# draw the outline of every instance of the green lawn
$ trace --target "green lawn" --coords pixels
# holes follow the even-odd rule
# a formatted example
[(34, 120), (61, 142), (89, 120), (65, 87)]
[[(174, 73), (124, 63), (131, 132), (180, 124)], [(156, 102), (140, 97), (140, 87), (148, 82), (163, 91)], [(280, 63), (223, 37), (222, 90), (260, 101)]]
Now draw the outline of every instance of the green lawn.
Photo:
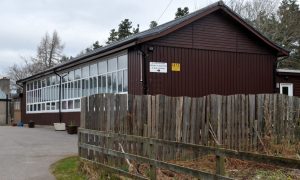
[(73, 157), (68, 157), (61, 160), (52, 165), (51, 168), (53, 174), (56, 178), (58, 180), (84, 180), (88, 179), (87, 177), (78, 170), (79, 164), (79, 158), (76, 156), (71, 156)]

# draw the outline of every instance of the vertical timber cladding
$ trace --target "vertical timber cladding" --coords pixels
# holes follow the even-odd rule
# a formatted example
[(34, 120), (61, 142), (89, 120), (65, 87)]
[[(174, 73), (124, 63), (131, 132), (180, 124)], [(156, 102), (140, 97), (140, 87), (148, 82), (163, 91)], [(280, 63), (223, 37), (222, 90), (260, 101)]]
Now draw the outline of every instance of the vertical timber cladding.
[(142, 62), (143, 58), (141, 52), (135, 48), (131, 48), (128, 52), (128, 93), (130, 94), (141, 95), (143, 94), (142, 77)]
[[(276, 54), (259, 40), (249, 33), (241, 26), (221, 12), (218, 11), (194, 22), (163, 37), (154, 40), (148, 43), (143, 46), (144, 51), (148, 52), (147, 61), (147, 68), (148, 94), (163, 94), (171, 96), (189, 96), (193, 97), (202, 96), (210, 94), (218, 94), (227, 95), (231, 94), (268, 93), (273, 93), (273, 64), (276, 59)], [(149, 73), (149, 62), (168, 62), (168, 73)], [(180, 71), (171, 71), (172, 63), (176, 63), (180, 64)], [(154, 47), (153, 53), (146, 50), (150, 46)]]
[[(214, 51), (168, 47), (156, 46), (154, 52), (149, 57), (148, 61), (160, 62), (164, 62), (168, 63), (168, 73), (154, 73), (147, 71), (148, 82), (149, 84), (148, 90), (149, 94), (162, 94), (172, 96), (186, 96), (197, 97), (212, 94), (220, 94), (224, 95), (235, 94), (242, 94), (273, 93), (273, 66), (274, 57), (269, 55), (261, 55)], [(172, 62), (180, 64), (180, 72), (171, 71)]]

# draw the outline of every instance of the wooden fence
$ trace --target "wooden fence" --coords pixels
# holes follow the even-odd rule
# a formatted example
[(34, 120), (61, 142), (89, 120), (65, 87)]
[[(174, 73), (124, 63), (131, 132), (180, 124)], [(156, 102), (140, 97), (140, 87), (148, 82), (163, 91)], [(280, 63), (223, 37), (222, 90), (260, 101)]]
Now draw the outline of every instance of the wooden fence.
[(244, 95), (236, 95), (228, 96), (212, 95), (198, 98), (182, 97), (171, 97), (160, 95), (155, 96), (147, 95), (142, 96), (134, 95), (126, 95), (98, 94), (82, 98), (81, 127), (87, 129), (104, 131), (155, 138), (186, 143), (212, 146), (219, 144), (226, 148), (247, 151), (256, 151), (263, 148), (263, 141), (265, 137), (274, 143), (279, 143), (288, 141), (290, 143), (298, 142), (299, 138), (300, 108), (300, 99), (296, 97), (289, 97), (284, 95), (274, 94)]
[[(183, 143), (154, 138), (116, 133), (85, 129), (80, 128), (78, 138), (79, 154), (82, 159), (90, 161), (97, 164), (102, 168), (108, 169), (110, 172), (135, 179), (157, 179), (157, 168), (168, 170), (193, 177), (204, 179), (232, 179), (225, 176), (225, 157), (251, 161), (288, 168), (293, 168), (300, 169), (300, 160), (271, 156), (240, 151), (231, 150), (218, 147), (212, 147), (193, 144)], [(203, 171), (198, 169), (185, 167), (165, 161), (162, 155), (174, 155), (181, 154), (186, 151), (190, 151), (189, 156), (197, 157), (200, 154), (204, 155), (208, 154), (212, 154), (216, 156), (216, 162), (215, 173)], [(141, 164), (149, 164), (150, 169), (149, 173), (141, 172), (139, 168)], [(124, 170), (124, 164), (128, 166), (125, 162), (127, 158), (128, 165), (132, 165), (132, 169)], [(168, 159), (176, 159), (175, 155), (174, 157)]]

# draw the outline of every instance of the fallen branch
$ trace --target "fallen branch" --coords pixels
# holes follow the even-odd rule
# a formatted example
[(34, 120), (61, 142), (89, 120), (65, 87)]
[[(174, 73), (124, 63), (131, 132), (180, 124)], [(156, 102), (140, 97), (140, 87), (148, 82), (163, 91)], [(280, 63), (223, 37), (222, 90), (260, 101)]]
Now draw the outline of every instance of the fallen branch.
[[(134, 167), (130, 162), (129, 159), (125, 158), (126, 163), (128, 164), (129, 168), (128, 167), (129, 172), (132, 172), (137, 173), (137, 171)], [(119, 146), (122, 153), (125, 153), (124, 149), (121, 143), (118, 143)]]

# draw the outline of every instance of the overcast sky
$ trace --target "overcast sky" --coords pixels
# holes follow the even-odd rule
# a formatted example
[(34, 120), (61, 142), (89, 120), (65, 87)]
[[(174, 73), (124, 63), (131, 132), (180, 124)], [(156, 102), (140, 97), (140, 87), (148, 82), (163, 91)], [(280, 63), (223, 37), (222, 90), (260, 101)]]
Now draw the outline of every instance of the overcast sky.
[[(64, 53), (68, 56), (76, 56), (82, 50), (89, 46), (98, 39), (101, 44), (104, 44), (112, 28), (116, 28), (122, 19), (129, 18), (133, 23), (133, 25), (140, 24), (140, 29), (145, 31), (149, 26), (149, 22), (153, 20), (158, 20), (167, 6), (170, 0), (79, 0), (0, 0), (0, 20), (1, 24), (0, 33), (0, 76), (5, 74), (9, 66), (15, 63), (23, 63), (20, 57), (22, 56), (26, 57), (35, 56), (37, 47), (41, 39), (47, 32), (52, 33), (55, 29), (60, 36), (65, 46)], [(177, 8), (187, 6), (193, 11), (216, 1), (214, 0), (174, 0), (159, 21), (159, 24), (173, 19)]]
[(65, 46), (64, 53), (68, 56), (75, 56), (98, 39), (101, 44), (104, 44), (112, 28), (116, 28), (123, 19), (128, 18), (132, 21), (134, 26), (140, 23), (140, 30), (148, 29), (150, 21), (155, 20), (160, 24), (174, 19), (174, 15), (178, 7), (189, 7), (191, 12), (217, 1), (215, 0), (174, 0), (163, 15), (162, 14), (171, 0), (77, 0), (0, 0), (0, 20), (1, 24), (0, 33), (0, 76), (5, 74), (9, 66), (15, 63), (23, 63), (20, 57), (26, 57), (35, 56), (37, 47), (41, 39), (47, 32), (52, 33), (55, 29), (61, 38)]

